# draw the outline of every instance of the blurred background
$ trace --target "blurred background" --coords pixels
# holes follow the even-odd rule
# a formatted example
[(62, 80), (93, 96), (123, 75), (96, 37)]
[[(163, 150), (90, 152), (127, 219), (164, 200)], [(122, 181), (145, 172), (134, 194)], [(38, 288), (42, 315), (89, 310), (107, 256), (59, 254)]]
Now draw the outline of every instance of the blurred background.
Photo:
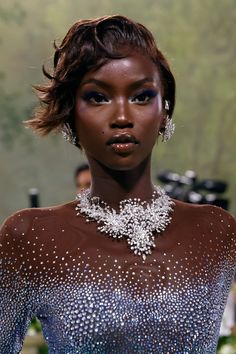
[(73, 170), (86, 159), (77, 148), (65, 142), (61, 136), (53, 134), (44, 138), (38, 137), (28, 129), (24, 128), (22, 121), (29, 118), (38, 101), (32, 90), (32, 85), (44, 82), (41, 68), (43, 63), (50, 68), (53, 51), (53, 41), (62, 39), (69, 27), (79, 19), (119, 13), (142, 23), (152, 31), (160, 48), (168, 58), (177, 83), (177, 99), (174, 120), (176, 124), (176, 132), (170, 141), (165, 144), (158, 142), (153, 155), (153, 180), (161, 170), (170, 169), (181, 176), (187, 170), (192, 170), (202, 179), (217, 179), (226, 182), (228, 186), (225, 197), (229, 200), (229, 211), (236, 216), (236, 166), (235, 162), (236, 142), (236, 89), (236, 33), (235, 29), (236, 17), (236, 5), (235, 0), (216, 1), (212, 0), (199, 1), (195, 0), (128, 0), (59, 0), (55, 1), (47, 0), (21, 1), (9, 0), (0, 4), (0, 166), (0, 193), (1, 197), (0, 214), (0, 223), (14, 211), (30, 206), (28, 193), (30, 188), (38, 188), (40, 206), (51, 206), (69, 201), (75, 198), (75, 187), (73, 179)]

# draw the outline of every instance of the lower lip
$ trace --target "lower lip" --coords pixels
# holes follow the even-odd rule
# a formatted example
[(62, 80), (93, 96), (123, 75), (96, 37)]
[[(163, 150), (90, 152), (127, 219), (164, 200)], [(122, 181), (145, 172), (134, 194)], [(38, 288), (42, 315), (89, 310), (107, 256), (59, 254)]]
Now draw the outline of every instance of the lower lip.
[(133, 143), (114, 143), (110, 145), (112, 149), (116, 152), (121, 153), (127, 153), (131, 152), (135, 150), (137, 146), (137, 144)]

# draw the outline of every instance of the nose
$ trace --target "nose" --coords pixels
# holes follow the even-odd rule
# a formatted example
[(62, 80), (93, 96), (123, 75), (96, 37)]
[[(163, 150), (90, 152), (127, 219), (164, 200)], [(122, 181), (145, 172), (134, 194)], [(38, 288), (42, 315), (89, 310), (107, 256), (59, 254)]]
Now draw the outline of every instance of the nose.
[(133, 126), (133, 121), (131, 115), (131, 113), (129, 109), (128, 102), (122, 99), (119, 99), (115, 104), (115, 108), (112, 115), (111, 124), (111, 128), (132, 128)]

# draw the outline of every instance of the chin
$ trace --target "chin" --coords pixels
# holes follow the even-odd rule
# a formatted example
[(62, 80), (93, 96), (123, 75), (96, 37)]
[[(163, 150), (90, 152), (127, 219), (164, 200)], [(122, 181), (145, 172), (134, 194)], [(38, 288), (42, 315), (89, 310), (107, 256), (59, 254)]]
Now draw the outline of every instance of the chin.
[(116, 161), (106, 161), (106, 163), (101, 163), (103, 164), (108, 168), (115, 171), (129, 171), (133, 170), (143, 164), (151, 155), (151, 153), (149, 153), (149, 154), (141, 159), (140, 160), (140, 155), (138, 159), (133, 157), (132, 156), (132, 155), (124, 157), (119, 158), (119, 160), (117, 157)]

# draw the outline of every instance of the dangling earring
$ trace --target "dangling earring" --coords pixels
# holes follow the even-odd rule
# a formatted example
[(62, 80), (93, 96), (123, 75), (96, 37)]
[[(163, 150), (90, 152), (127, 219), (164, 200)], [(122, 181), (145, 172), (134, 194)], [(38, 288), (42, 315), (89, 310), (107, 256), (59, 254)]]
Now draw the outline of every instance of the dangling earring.
[[(164, 132), (159, 132), (159, 133), (162, 137), (162, 141), (165, 142), (166, 142), (170, 139), (173, 134), (175, 130), (175, 123), (173, 123), (172, 119), (168, 117), (170, 116), (167, 114), (166, 119), (166, 123)], [(168, 113), (169, 109), (169, 101), (165, 100), (165, 109)]]
[(64, 139), (74, 145), (76, 145), (76, 137), (72, 131), (71, 127), (70, 127), (69, 123), (64, 123), (64, 124), (61, 129), (61, 133)]

